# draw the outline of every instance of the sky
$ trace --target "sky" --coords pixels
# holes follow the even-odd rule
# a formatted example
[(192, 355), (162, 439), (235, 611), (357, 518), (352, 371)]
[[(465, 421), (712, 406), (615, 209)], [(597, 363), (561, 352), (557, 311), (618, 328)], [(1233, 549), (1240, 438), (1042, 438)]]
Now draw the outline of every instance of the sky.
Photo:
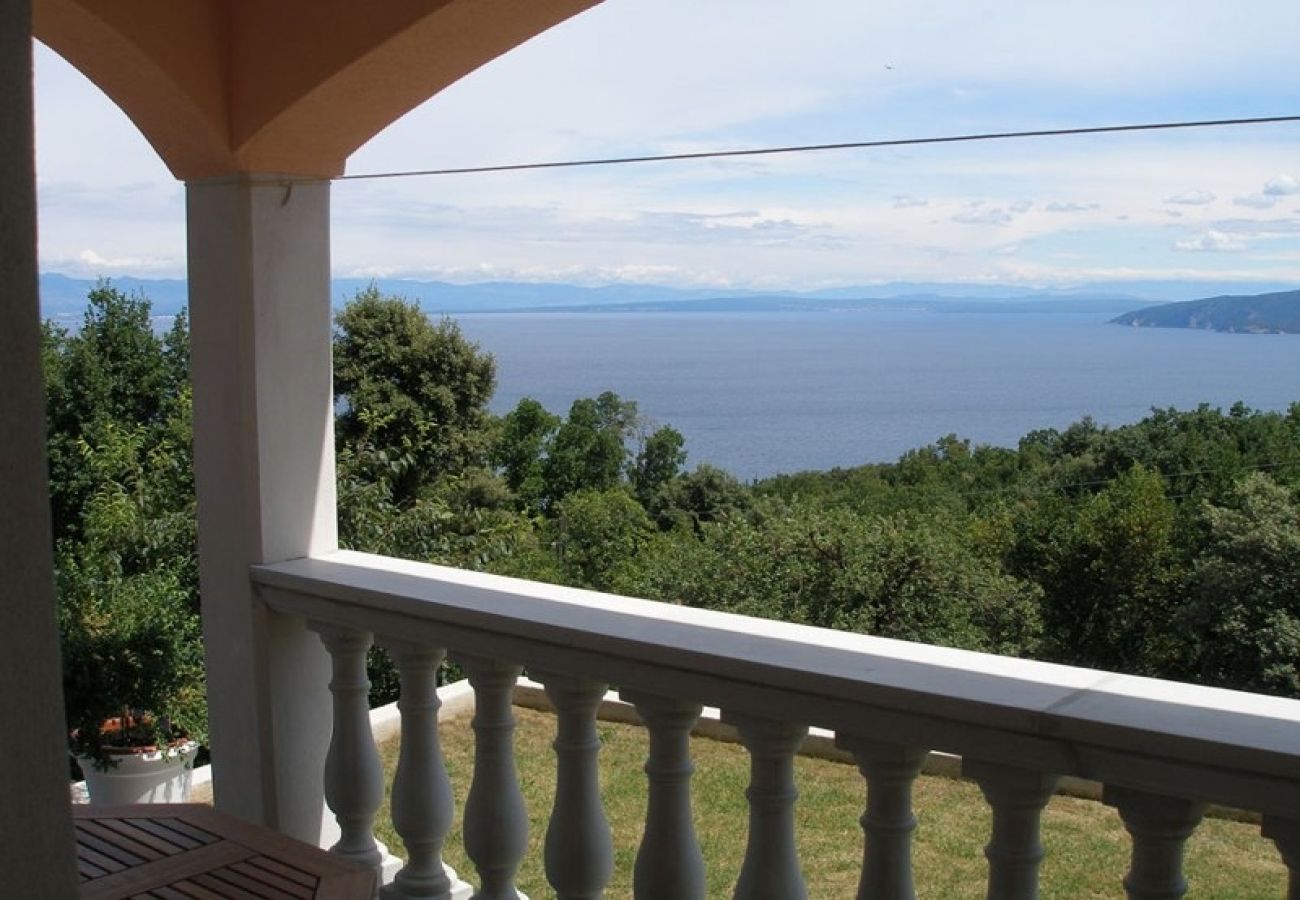
[[(807, 289), (908, 280), (1056, 286), (1134, 278), (1300, 281), (1300, 123), (1261, 126), (849, 151), (575, 170), (338, 182), (332, 189), (332, 265), (335, 275), (474, 281), (636, 282), (688, 287)], [(1287, 0), (608, 0), (470, 74), (380, 133), (348, 160), (348, 174), (583, 158), (1163, 121), (1300, 114), (1300, 2)], [(184, 191), (118, 108), (55, 54), (38, 45), (35, 61), (41, 269), (79, 276), (184, 277)]]

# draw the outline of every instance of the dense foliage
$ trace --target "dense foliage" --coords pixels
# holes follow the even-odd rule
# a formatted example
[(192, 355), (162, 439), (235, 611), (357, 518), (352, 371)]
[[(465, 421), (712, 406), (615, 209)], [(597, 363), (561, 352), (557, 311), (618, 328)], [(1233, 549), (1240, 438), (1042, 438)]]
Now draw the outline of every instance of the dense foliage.
[[(335, 338), (340, 540), (356, 549), (827, 627), (1292, 696), (1300, 692), (1300, 406), (1282, 413), (1232, 409), (1156, 410), (1140, 422), (1110, 429), (1085, 419), (1065, 429), (1032, 432), (1014, 449), (981, 446), (950, 435), (887, 464), (783, 475), (746, 485), (710, 465), (686, 469), (687, 450), (680, 432), (647, 422), (634, 403), (609, 392), (575, 401), (564, 416), (528, 398), (501, 417), (489, 413), (496, 365), (449, 320), (433, 323), (412, 304), (367, 290), (338, 314)], [(86, 324), (76, 336), (49, 333), (51, 457), (62, 585), (74, 608), (94, 608), (94, 585), (133, 584), (141, 598), (173, 596), (189, 625), (167, 626), (189, 649), (196, 638), (184, 322), (162, 340), (148, 332), (146, 308), (105, 288), (92, 296)], [(371, 666), (378, 700), (395, 690), (393, 672), (378, 655)]]
[[(1300, 552), (1300, 403), (1284, 413), (1232, 409), (1156, 410), (1140, 422), (1111, 429), (1085, 419), (1065, 429), (1032, 432), (1014, 449), (979, 446), (951, 434), (888, 464), (777, 476), (747, 485), (706, 464), (688, 471), (681, 433), (643, 422), (635, 403), (608, 392), (576, 401), (563, 418), (530, 398), (482, 428), (488, 451), (468, 471), (427, 483), (422, 495), (405, 502), (385, 491), (349, 493), (344, 522), (361, 518), (388, 526), (343, 534), (354, 547), (501, 573), (821, 626), (1300, 697)], [(457, 343), (456, 358), (491, 362), (446, 321), (438, 331)], [(341, 439), (341, 459), (362, 451)], [(366, 413), (382, 420), (390, 414), (381, 406)], [(474, 392), (485, 419), (488, 396)]]
[[(102, 285), (91, 292), (83, 322), (74, 334), (47, 324), (44, 338), (55, 559), (67, 718), (74, 751), (106, 766), (105, 743), (161, 743), (180, 733), (202, 741), (206, 726), (202, 653), (198, 616), (187, 322), (182, 315), (162, 338), (154, 335), (148, 302)], [(136, 723), (132, 735), (104, 735), (100, 725), (110, 720)]]

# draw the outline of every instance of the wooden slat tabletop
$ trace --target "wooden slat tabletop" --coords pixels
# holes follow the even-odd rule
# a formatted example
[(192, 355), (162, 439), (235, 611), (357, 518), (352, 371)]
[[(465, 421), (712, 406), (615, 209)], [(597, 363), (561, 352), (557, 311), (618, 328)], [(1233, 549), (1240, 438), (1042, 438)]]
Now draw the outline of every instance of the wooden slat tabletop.
[(74, 806), (81, 895), (86, 900), (246, 900), (369, 900), (374, 894), (374, 872), (260, 826), (253, 825), (207, 806), (195, 804), (160, 804), (113, 807)]

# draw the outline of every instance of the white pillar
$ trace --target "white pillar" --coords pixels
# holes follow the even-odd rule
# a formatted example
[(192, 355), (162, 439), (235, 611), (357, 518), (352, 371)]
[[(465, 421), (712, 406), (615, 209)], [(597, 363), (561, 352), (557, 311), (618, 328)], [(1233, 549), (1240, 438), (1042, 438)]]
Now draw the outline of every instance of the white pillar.
[(0, 4), (0, 108), (5, 112), (0, 132), (0, 326), (0, 538), (0, 602), (5, 624), (0, 630), (0, 721), (10, 723), (10, 739), (3, 741), (8, 760), (0, 776), (0, 866), (6, 888), (26, 897), (73, 898), (77, 893), (72, 821), (69, 808), (66, 726), (64, 720), (53, 583), (37, 277), (36, 222), (33, 156), (30, 7), (27, 0)]
[(1205, 807), (1202, 802), (1148, 793), (1144, 791), (1105, 785), (1103, 789), (1103, 802), (1117, 809), (1132, 840), (1131, 865), (1123, 884), (1129, 900), (1179, 900), (1189, 889), (1182, 871), (1185, 843), (1201, 820)]
[(621, 698), (634, 704), (649, 733), (650, 748), (645, 770), (648, 780), (648, 802), (643, 836), (634, 866), (634, 896), (642, 900), (670, 897), (682, 900), (703, 900), (705, 893), (705, 866), (694, 828), (691, 800), (690, 781), (694, 769), (690, 756), (690, 734), (703, 708), (697, 702), (657, 696), (635, 691), (622, 691)]
[(544, 854), (546, 875), (559, 900), (600, 900), (613, 868), (612, 838), (601, 800), (598, 765), (600, 741), (596, 728), (596, 712), (607, 685), (578, 676), (556, 675), (532, 672), (544, 685), (546, 694), (557, 709), (557, 734), (554, 744), (557, 760), (557, 775), (555, 799), (545, 840)]
[(513, 689), (523, 667), (519, 665), (458, 654), (457, 659), (465, 668), (475, 693), (475, 711), (472, 724), (475, 735), (475, 760), (473, 778), (466, 804), (463, 833), (466, 852), (477, 868), (481, 886), (474, 900), (518, 900), (521, 896), (515, 885), (515, 876), (527, 847), (528, 821), (525, 803), (519, 784), (513, 749), (513, 736), (516, 722), (513, 713)]
[(1300, 900), (1300, 820), (1265, 816), (1261, 831), (1263, 836), (1274, 841), (1288, 869), (1289, 875), (1287, 900)]
[(967, 758), (963, 762), (963, 775), (977, 781), (992, 811), (992, 834), (984, 852), (990, 867), (987, 894), (988, 900), (1038, 900), (1039, 867), (1045, 853), (1040, 838), (1041, 814), (1054, 792), (1059, 779), (1054, 775)]
[(917, 823), (912, 807), (912, 786), (927, 756), (925, 749), (840, 733), (836, 739), (837, 746), (852, 752), (868, 789), (866, 810), (860, 821), (864, 834), (863, 864), (857, 895), (858, 900), (915, 900), (912, 864), (911, 842)]
[(334, 471), (329, 264), (329, 184), (303, 181), (289, 189), (282, 178), (244, 176), (190, 183), (187, 189), (188, 254), (194, 401), (194, 452), (199, 525), (200, 577), (215, 782), (215, 803), (221, 808), (312, 843), (329, 844), (335, 835), (325, 818), (320, 778), (330, 729), (329, 659), (302, 620), (273, 614), (258, 601), (249, 583), (248, 566), (337, 550)]
[(806, 726), (755, 717), (727, 714), (724, 710), (723, 719), (737, 728), (751, 759), (750, 784), (746, 792), (749, 805), (749, 825), (746, 851), (734, 895), (737, 900), (804, 900), (807, 894), (797, 855), (794, 827), (794, 806), (798, 795), (794, 782), (793, 759), (807, 732)]

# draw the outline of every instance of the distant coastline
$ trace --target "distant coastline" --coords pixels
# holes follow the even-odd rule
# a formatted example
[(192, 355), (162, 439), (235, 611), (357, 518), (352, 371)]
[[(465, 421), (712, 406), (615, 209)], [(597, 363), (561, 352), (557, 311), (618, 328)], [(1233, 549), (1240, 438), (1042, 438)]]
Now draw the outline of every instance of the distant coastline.
[[(621, 283), (600, 286), (512, 281), (457, 283), (418, 279), (337, 277), (331, 280), (331, 301), (337, 308), (373, 282), (381, 292), (411, 300), (429, 315), (456, 315), (466, 313), (646, 313), (657, 312), (758, 313), (765, 312), (924, 311), (936, 313), (1087, 313), (1113, 316), (1155, 304), (1198, 299), (1207, 296), (1292, 290), (1296, 285), (1269, 282), (1154, 280), (1086, 282), (1065, 286), (1033, 286), (979, 282), (894, 282), (802, 290), (775, 290), (671, 287), (662, 285)], [(41, 311), (48, 320), (80, 320), (87, 294), (98, 280), (46, 271), (40, 275)], [(174, 315), (186, 307), (188, 286), (183, 278), (143, 278), (116, 276), (111, 279), (115, 287), (129, 294), (140, 292), (150, 299), (156, 316)]]
[(1191, 301), (1164, 304), (1128, 312), (1113, 319), (1112, 323), (1137, 327), (1180, 328), (1246, 334), (1300, 334), (1300, 290), (1264, 294), (1220, 296)]

